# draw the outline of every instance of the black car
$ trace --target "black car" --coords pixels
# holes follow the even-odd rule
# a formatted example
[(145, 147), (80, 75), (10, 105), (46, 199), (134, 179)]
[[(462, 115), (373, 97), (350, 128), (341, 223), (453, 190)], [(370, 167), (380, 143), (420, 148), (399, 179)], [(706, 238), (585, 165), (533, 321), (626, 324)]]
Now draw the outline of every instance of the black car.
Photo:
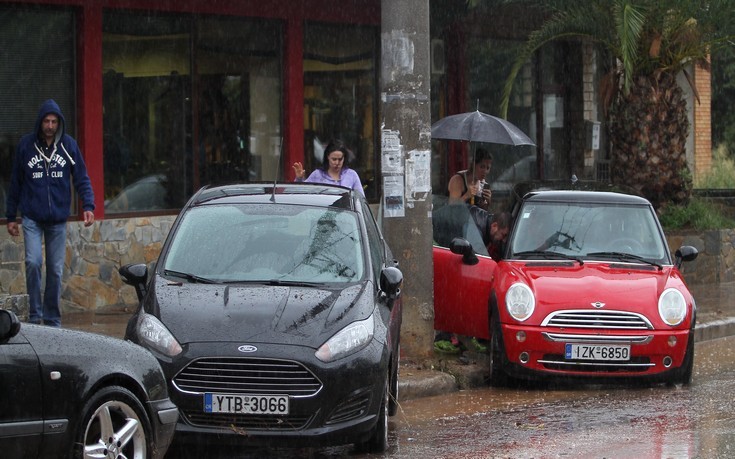
[(123, 340), (86, 332), (29, 324), (21, 324), (13, 312), (0, 309), (0, 456), (9, 458), (110, 457), (160, 458), (164, 456), (173, 437), (178, 411), (168, 397), (167, 383), (158, 362), (143, 348)]
[(361, 450), (384, 451), (387, 446), (387, 417), (396, 411), (400, 327), (402, 318), (400, 291), (402, 276), (363, 196), (343, 187), (316, 184), (270, 183), (203, 188), (191, 198), (174, 223), (150, 279), (146, 265), (128, 265), (120, 269), (124, 282), (134, 286), (142, 303), (127, 325), (126, 338), (147, 347), (157, 356), (169, 380), (171, 397), (182, 412), (177, 427), (177, 441), (186, 441), (202, 434), (216, 435), (218, 442), (231, 440), (249, 443), (300, 446), (354, 443)]

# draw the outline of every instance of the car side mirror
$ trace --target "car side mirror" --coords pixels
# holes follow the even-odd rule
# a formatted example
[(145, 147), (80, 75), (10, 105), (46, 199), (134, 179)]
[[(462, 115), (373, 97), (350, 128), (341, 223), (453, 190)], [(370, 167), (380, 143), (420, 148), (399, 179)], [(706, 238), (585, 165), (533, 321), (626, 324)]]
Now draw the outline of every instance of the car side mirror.
[(402, 273), (398, 268), (392, 267), (386, 267), (381, 271), (380, 278), (380, 289), (386, 296), (388, 298), (392, 300), (398, 298), (400, 295), (400, 289), (402, 285), (403, 277)]
[(0, 342), (4, 342), (18, 334), (20, 330), (20, 322), (15, 313), (9, 310), (2, 309), (0, 312)]
[(691, 246), (681, 246), (675, 253), (675, 264), (677, 269), (681, 267), (682, 263), (692, 261), (696, 259), (698, 255), (698, 251), (695, 247)]
[(146, 287), (148, 274), (148, 270), (146, 264), (131, 264), (120, 267), (118, 271), (124, 283), (133, 286), (135, 289), (138, 298), (141, 302), (146, 293)]
[(452, 253), (464, 256), (462, 260), (464, 264), (470, 265), (474, 265), (480, 262), (474, 250), (468, 240), (461, 238), (454, 238), (450, 244), (449, 248)]

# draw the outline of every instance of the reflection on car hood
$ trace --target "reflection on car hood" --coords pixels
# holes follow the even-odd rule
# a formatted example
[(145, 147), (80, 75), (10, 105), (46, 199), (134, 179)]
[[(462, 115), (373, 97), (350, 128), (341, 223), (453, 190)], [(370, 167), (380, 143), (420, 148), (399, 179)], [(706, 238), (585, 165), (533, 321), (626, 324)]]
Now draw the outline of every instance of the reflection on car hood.
[(350, 322), (368, 317), (373, 311), (372, 298), (361, 301), (367, 282), (349, 284), (344, 288), (323, 288), (294, 286), (195, 284), (172, 282), (157, 276), (153, 293), (157, 299), (161, 320), (182, 345), (190, 342), (233, 341), (252, 343), (269, 343), (298, 344), (316, 348), (332, 335)]
[[(618, 263), (594, 263), (586, 262), (581, 266), (576, 263), (500, 262), (499, 269), (509, 269), (515, 273), (505, 277), (511, 279), (521, 278), (531, 287), (542, 310), (576, 308), (589, 308), (592, 303), (605, 303), (604, 308), (643, 313), (657, 307), (659, 296), (665, 288), (672, 286), (680, 286), (682, 291), (686, 292), (679, 274), (670, 266), (666, 266), (660, 271), (655, 267), (644, 265), (626, 265)], [(689, 295), (685, 293), (685, 297), (689, 300)]]

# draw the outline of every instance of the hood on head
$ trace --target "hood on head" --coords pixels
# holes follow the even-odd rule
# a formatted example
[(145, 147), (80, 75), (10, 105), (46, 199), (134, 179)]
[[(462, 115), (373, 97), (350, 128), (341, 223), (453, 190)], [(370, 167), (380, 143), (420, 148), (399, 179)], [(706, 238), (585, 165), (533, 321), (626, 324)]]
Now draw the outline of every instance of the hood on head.
[(54, 143), (58, 143), (65, 131), (65, 120), (60, 108), (54, 99), (48, 99), (41, 105), (36, 122), (36, 132), (38, 137), (42, 139), (43, 137), (41, 129), (42, 121), (47, 114), (56, 114), (59, 118), (59, 128), (57, 131)]

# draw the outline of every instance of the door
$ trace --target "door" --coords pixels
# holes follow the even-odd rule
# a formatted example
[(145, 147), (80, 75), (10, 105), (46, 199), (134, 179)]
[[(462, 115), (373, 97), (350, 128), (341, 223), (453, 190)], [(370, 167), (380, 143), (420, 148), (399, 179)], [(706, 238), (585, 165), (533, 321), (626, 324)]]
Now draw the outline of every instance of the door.
[[(488, 307), (492, 276), (497, 263), (489, 256), (482, 236), (466, 204), (447, 204), (442, 206), (436, 205), (432, 218), (434, 237), (433, 255), (434, 273), (434, 324), (435, 330), (455, 333), (480, 338), (489, 338)], [(452, 252), (449, 247), (457, 236), (468, 242), (475, 256), (468, 259), (461, 254)]]
[(21, 333), (0, 345), (0, 413), (0, 456), (14, 458), (37, 457), (43, 431), (42, 406), (43, 395), (41, 391), (40, 372), (37, 356), (30, 345)]

